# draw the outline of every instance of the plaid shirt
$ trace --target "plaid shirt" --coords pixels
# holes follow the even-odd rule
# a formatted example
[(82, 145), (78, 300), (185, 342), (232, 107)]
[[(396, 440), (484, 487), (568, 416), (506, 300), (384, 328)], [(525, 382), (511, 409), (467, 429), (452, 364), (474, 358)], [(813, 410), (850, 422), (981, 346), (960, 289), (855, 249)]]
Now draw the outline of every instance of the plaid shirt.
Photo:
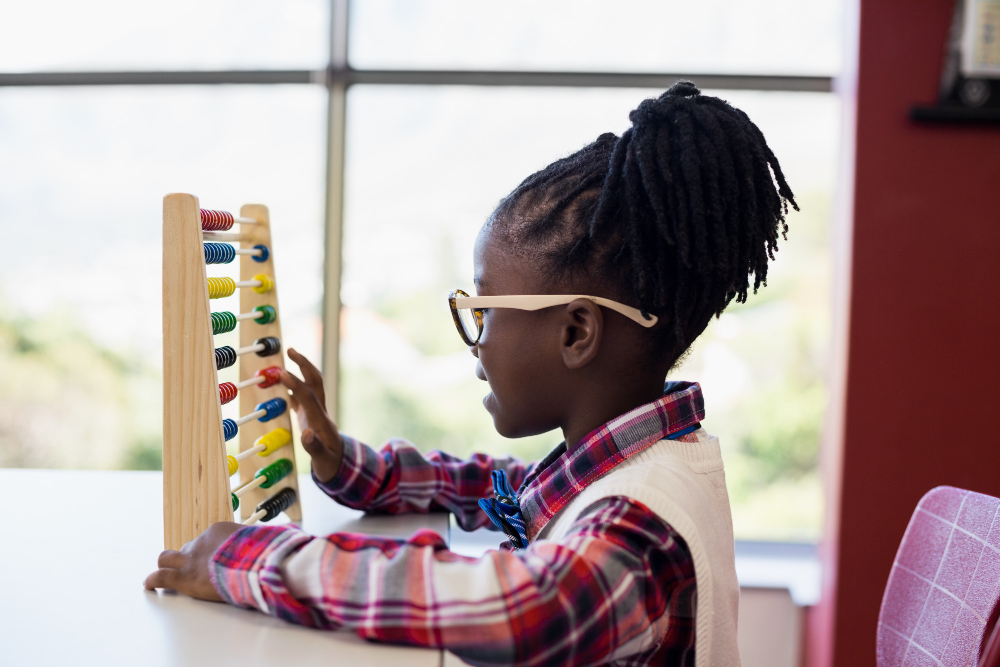
[[(436, 532), (420, 530), (407, 541), (343, 533), (317, 538), (290, 526), (240, 528), (214, 555), (210, 572), (217, 591), (230, 603), (259, 610), (301, 625), (330, 629), (348, 627), (367, 639), (445, 648), (472, 664), (585, 665), (612, 662), (624, 665), (694, 665), (696, 581), (693, 561), (681, 536), (640, 503), (621, 496), (602, 500), (584, 509), (562, 540), (534, 539), (543, 526), (587, 486), (620, 463), (670, 434), (692, 427), (704, 418), (703, 400), (697, 384), (673, 383), (664, 397), (625, 414), (590, 433), (570, 451), (562, 444), (536, 465), (478, 454), (464, 460), (436, 451), (423, 455), (406, 441), (392, 440), (378, 452), (345, 436), (343, 464), (336, 477), (319, 486), (335, 500), (350, 507), (387, 513), (450, 511), (465, 530), (491, 525), (476, 501), (493, 494), (491, 471), (503, 468), (517, 492), (531, 543), (524, 549), (491, 551), (479, 559), (451, 553)], [(691, 432), (680, 439), (695, 442), (699, 437)]]

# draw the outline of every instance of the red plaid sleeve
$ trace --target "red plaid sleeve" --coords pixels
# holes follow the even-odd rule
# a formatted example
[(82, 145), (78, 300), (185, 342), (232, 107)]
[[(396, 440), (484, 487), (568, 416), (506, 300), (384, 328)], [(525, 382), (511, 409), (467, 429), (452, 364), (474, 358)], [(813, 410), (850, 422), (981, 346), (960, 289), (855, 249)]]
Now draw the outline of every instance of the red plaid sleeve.
[(320, 488), (339, 503), (357, 509), (390, 513), (448, 511), (454, 514), (460, 526), (466, 530), (492, 525), (477, 503), (479, 499), (493, 496), (491, 474), (494, 469), (504, 469), (515, 488), (519, 486), (533, 467), (514, 457), (493, 457), (478, 453), (463, 459), (435, 450), (424, 455), (411, 443), (402, 439), (391, 439), (378, 451), (348, 436), (343, 436), (344, 454), (340, 469), (335, 477), (326, 483), (314, 479)]
[(318, 628), (351, 628), (363, 638), (449, 649), (471, 664), (586, 665), (622, 660), (634, 665), (694, 665), (695, 584), (694, 564), (681, 537), (640, 503), (622, 497), (597, 502), (582, 514), (561, 542), (538, 540), (518, 552), (491, 551), (478, 560), (450, 553), (439, 536), (424, 530), (405, 541), (346, 534), (315, 538), (293, 528), (245, 527), (236, 532), (213, 557), (210, 574), (217, 591), (230, 603), (257, 609), (286, 620)]

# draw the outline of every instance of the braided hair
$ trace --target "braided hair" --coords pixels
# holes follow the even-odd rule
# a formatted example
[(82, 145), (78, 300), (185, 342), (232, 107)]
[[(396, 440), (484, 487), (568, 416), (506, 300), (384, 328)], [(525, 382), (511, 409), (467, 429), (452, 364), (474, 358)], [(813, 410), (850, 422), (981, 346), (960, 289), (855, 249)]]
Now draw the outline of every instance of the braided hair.
[(733, 299), (745, 303), (753, 275), (753, 292), (766, 283), (768, 260), (773, 260), (779, 233), (786, 235), (788, 203), (799, 210), (778, 162), (761, 132), (744, 113), (719, 98), (703, 95), (692, 82), (680, 81), (657, 98), (644, 100), (629, 116), (632, 126), (619, 137), (608, 132), (575, 153), (528, 177), (499, 205), (490, 222), (492, 229), (506, 235), (510, 247), (532, 258), (556, 279), (582, 274), (599, 279), (616, 297), (666, 321), (657, 327), (659, 350), (676, 360)]

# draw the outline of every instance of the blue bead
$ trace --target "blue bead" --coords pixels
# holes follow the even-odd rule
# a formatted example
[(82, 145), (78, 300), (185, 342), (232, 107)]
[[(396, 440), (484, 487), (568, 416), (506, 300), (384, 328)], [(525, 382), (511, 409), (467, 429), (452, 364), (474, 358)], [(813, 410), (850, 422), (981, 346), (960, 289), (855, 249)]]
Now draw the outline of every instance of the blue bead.
[(258, 244), (254, 246), (254, 249), (260, 250), (259, 256), (252, 256), (255, 262), (265, 262), (269, 257), (269, 250), (267, 246), (262, 244)]
[(279, 416), (285, 412), (287, 408), (286, 400), (280, 398), (274, 398), (257, 405), (254, 411), (265, 410), (266, 414), (257, 420), (261, 422), (266, 422)]
[(225, 243), (204, 243), (204, 252), (206, 264), (227, 264), (232, 262), (236, 254), (233, 246)]
[(223, 420), (224, 439), (228, 441), (235, 437), (238, 432), (238, 427), (235, 421), (227, 418)]

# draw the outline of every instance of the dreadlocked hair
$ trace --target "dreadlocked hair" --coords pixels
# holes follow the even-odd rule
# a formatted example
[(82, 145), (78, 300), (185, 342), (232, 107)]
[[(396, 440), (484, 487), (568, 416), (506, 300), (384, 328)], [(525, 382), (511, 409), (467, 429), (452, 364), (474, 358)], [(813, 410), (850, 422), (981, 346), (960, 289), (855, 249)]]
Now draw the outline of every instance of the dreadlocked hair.
[(632, 126), (619, 137), (608, 132), (586, 147), (526, 178), (498, 207), (492, 219), (493, 229), (500, 229), (518, 252), (532, 256), (555, 277), (594, 272), (625, 302), (667, 320), (661, 330), (660, 351), (679, 357), (703, 331), (713, 315), (718, 316), (732, 300), (746, 302), (753, 276), (753, 291), (766, 284), (768, 261), (774, 259), (779, 234), (786, 236), (788, 204), (799, 210), (778, 162), (761, 132), (745, 113), (716, 97), (702, 95), (693, 83), (681, 80), (657, 98), (644, 100), (629, 116)]

